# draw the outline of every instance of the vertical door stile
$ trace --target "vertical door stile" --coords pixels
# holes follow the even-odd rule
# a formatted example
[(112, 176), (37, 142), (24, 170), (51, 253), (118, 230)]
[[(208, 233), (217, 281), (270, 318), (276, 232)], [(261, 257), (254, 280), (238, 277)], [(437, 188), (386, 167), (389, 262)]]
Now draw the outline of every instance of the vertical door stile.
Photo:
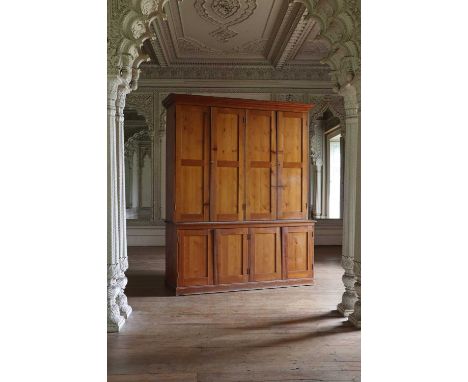
[(204, 207), (204, 221), (208, 221), (210, 218), (210, 155), (210, 107), (204, 113), (204, 145), (203, 149), (204, 153), (204, 201), (203, 199)]
[(216, 108), (211, 107), (211, 118), (210, 141), (210, 221), (216, 221), (216, 184), (217, 179), (216, 168), (216, 163), (217, 159), (216, 152), (216, 134), (217, 136), (216, 127)]

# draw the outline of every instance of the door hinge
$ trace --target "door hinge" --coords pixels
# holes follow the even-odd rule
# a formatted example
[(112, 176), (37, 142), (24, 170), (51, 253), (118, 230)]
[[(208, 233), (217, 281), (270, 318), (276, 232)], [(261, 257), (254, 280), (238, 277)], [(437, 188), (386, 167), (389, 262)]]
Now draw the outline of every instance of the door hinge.
[(251, 232), (250, 234), (249, 232), (247, 235), (247, 240), (251, 240), (252, 236)]
[(250, 273), (250, 268), (247, 268), (246, 273), (248, 276)]
[(245, 124), (246, 122), (246, 118), (244, 115), (242, 118), (243, 123)]

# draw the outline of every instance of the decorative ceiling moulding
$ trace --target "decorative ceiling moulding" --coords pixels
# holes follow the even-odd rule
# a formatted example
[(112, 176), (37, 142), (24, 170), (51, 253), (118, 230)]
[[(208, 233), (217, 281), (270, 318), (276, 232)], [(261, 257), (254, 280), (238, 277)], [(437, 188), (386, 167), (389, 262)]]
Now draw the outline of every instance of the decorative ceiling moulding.
[(238, 35), (238, 33), (228, 28), (240, 23), (249, 18), (257, 7), (257, 3), (256, 0), (195, 0), (194, 5), (196, 11), (201, 18), (219, 27), (208, 34), (222, 42), (226, 42), (230, 39)]
[(219, 63), (244, 64), (253, 64), (261, 66), (281, 68), (293, 58), (306, 40), (315, 21), (308, 18), (308, 9), (302, 1), (265, 0), (198, 0), (179, 2), (172, 0), (166, 6), (167, 19), (158, 18), (150, 25), (154, 38), (151, 45), (158, 62), (152, 62), (162, 66), (187, 65), (198, 65)]
[(258, 66), (219, 66), (215, 65), (194, 67), (182, 66), (170, 67), (164, 68), (153, 65), (142, 65), (141, 80), (148, 79), (214, 79), (237, 80), (253, 79), (254, 80), (266, 79), (277, 80), (304, 80), (329, 82), (331, 79), (329, 73), (329, 68), (324, 66), (318, 67), (284, 67), (283, 70)]
[(234, 92), (270, 92), (292, 92), (302, 90), (310, 90), (316, 93), (323, 94), (330, 94), (333, 90), (332, 83), (328, 83), (312, 81), (289, 81), (285, 80), (281, 81), (272, 80), (246, 81), (232, 80), (234, 81), (204, 80), (141, 80), (138, 88), (144, 91), (156, 89), (167, 89), (171, 92), (176, 93), (186, 93), (192, 91), (208, 92), (224, 92), (224, 88)]
[[(126, 92), (136, 89), (139, 75), (139, 67), (142, 62), (147, 62), (149, 58), (142, 49), (143, 42), (151, 37), (155, 37), (149, 26), (154, 23), (162, 23), (167, 16), (168, 20), (173, 16), (172, 11), (179, 8), (180, 4), (193, 8), (193, 2), (177, 0), (108, 0), (108, 74), (109, 94), (117, 94), (118, 87), (124, 87), (121, 91)], [(284, 9), (284, 3), (288, 9), (298, 3), (304, 4), (307, 9), (307, 17), (315, 21), (320, 27), (317, 37), (329, 44), (330, 50), (322, 62), (330, 67), (336, 91), (351, 86), (355, 87), (355, 93), (360, 97), (360, 0), (292, 0), (288, 2), (273, 0), (261, 3), (278, 4)], [(224, 11), (220, 2), (217, 14), (229, 17), (231, 4)], [(255, 14), (259, 14), (259, 2), (256, 9), (248, 19), (231, 28), (241, 27), (245, 23), (254, 18)], [(271, 11), (267, 18), (271, 24)], [(163, 45), (161, 38), (158, 44)]]
[(278, 68), (283, 67), (290, 55), (290, 52), (296, 48), (296, 45), (305, 28), (308, 27), (310, 20), (306, 20), (306, 7), (301, 3), (290, 1), (287, 5), (286, 13), (278, 27), (278, 32), (269, 50), (268, 58), (272, 65)]

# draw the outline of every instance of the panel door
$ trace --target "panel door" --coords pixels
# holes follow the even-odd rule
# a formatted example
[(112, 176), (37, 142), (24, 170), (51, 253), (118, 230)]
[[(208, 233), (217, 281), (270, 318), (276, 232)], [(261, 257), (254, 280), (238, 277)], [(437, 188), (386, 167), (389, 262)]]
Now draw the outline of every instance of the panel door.
[(213, 284), (213, 257), (211, 233), (210, 230), (178, 230), (178, 259), (179, 265), (178, 286), (200, 286)]
[(211, 198), (210, 215), (212, 221), (239, 221), (243, 220), (244, 214), (243, 208), (244, 198), (244, 174), (243, 170), (244, 162), (245, 111), (241, 109), (217, 108), (212, 108), (211, 143)]
[(280, 280), (282, 276), (281, 248), (280, 231), (279, 227), (270, 227), (268, 228), (250, 228), (250, 272), (251, 276), (250, 281), (265, 281)]
[(308, 226), (301, 226), (297, 227), (282, 227), (282, 236), (285, 270), (285, 277), (290, 279), (293, 278), (309, 278), (313, 277), (314, 236), (312, 227)]
[(278, 180), (278, 219), (307, 219), (308, 180), (308, 138), (307, 117), (306, 113), (292, 112), (284, 112), (280, 111), (278, 114)]
[(274, 111), (253, 110), (247, 110), (246, 135), (246, 151), (245, 155), (246, 159), (246, 182), (245, 186), (246, 194), (246, 220), (276, 220), (276, 123)]
[(207, 107), (192, 105), (177, 105), (176, 110), (176, 178), (175, 221), (205, 221), (209, 219), (209, 108)]
[(215, 260), (215, 284), (220, 284), (241, 283), (248, 282), (248, 228), (231, 228), (229, 229), (219, 229), (215, 230), (215, 248), (214, 252)]

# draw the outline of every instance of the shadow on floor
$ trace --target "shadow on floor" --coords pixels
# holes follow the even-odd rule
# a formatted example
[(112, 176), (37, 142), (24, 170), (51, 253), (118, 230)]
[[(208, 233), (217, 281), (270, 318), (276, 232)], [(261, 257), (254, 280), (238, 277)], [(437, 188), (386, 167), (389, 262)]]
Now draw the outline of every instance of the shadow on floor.
[(175, 292), (170, 288), (165, 285), (165, 277), (164, 273), (159, 272), (137, 271), (130, 271), (127, 273), (128, 283), (125, 292), (128, 297), (160, 297), (175, 296)]
[(329, 319), (334, 318), (344, 318), (337, 310), (332, 310), (332, 311), (325, 313), (317, 315), (313, 315), (296, 319), (286, 320), (272, 321), (259, 325), (243, 326), (238, 329), (245, 330), (256, 330), (269, 329), (275, 326), (294, 325), (294, 324), (309, 323), (316, 321)]

